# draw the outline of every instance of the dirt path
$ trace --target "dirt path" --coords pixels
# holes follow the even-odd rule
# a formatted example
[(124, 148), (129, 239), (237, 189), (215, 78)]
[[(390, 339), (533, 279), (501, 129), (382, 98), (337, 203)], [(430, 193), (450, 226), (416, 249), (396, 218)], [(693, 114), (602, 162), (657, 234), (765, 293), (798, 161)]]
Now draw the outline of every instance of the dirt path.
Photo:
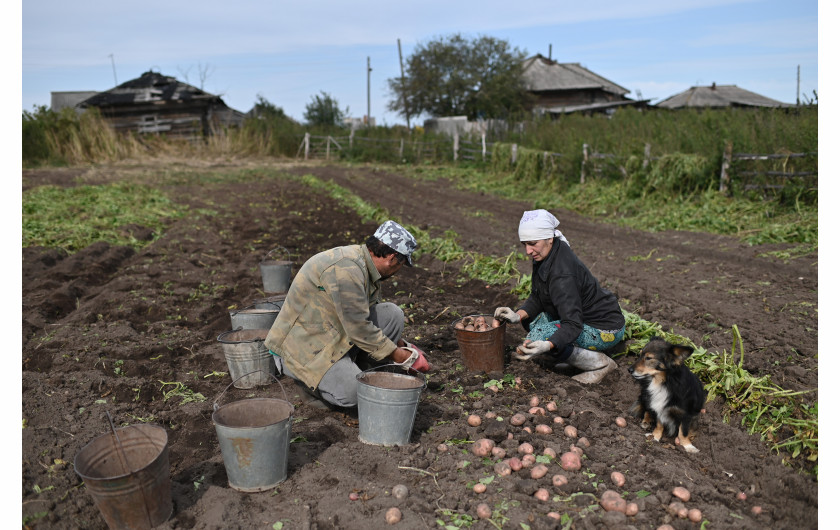
[[(290, 400), (295, 406), (287, 480), (270, 492), (246, 494), (230, 488), (211, 416), (214, 402), (230, 383), (229, 371), (216, 336), (230, 328), (229, 306), (244, 307), (263, 297), (258, 262), (269, 250), (281, 245), (290, 249), (297, 267), (319, 250), (365, 239), (376, 227), (270, 167), (232, 184), (186, 180), (170, 192), (193, 208), (193, 214), (171, 225), (160, 239), (139, 252), (98, 243), (71, 256), (42, 249), (24, 249), (23, 292), (23, 517), (34, 528), (106, 528), (103, 520), (73, 468), (73, 458), (85, 444), (107, 431), (106, 410), (122, 425), (150, 422), (165, 427), (168, 437), (173, 513), (162, 528), (301, 528), (383, 528), (386, 508), (398, 505), (404, 518), (394, 528), (436, 528), (442, 523), (477, 528), (556, 528), (548, 512), (564, 513), (573, 528), (655, 528), (667, 522), (677, 529), (700, 527), (669, 512), (674, 486), (686, 486), (692, 494), (685, 507), (700, 509), (712, 528), (813, 528), (817, 526), (817, 481), (782, 463), (757, 436), (748, 436), (736, 418), (724, 424), (718, 403), (709, 403), (695, 444), (702, 452), (692, 456), (670, 443), (645, 442), (643, 428), (634, 419), (623, 429), (614, 424), (636, 398), (637, 387), (623, 368), (592, 389), (535, 362), (508, 362), (503, 373), (487, 375), (466, 371), (450, 323), (457, 315), (491, 311), (497, 305), (517, 302), (509, 293), (459, 278), (456, 271), (425, 254), (415, 269), (403, 269), (386, 288), (386, 297), (406, 308), (408, 336), (427, 350), (434, 368), (422, 396), (409, 445), (387, 448), (360, 443), (355, 415), (317, 408), (289, 380), (252, 390), (228, 390), (224, 402), (264, 396)], [(790, 389), (817, 387), (817, 255), (784, 263), (730, 238), (690, 233), (644, 233), (589, 221), (569, 212), (555, 212), (572, 247), (606, 286), (618, 294), (625, 308), (688, 337), (713, 352), (731, 347), (731, 325), (739, 327), (746, 351), (745, 367)], [(402, 220), (433, 232), (454, 229), (463, 248), (503, 256), (515, 249), (518, 217), (532, 205), (461, 191), (444, 181), (420, 181), (379, 170), (313, 166), (285, 168), (290, 173), (332, 180)], [(474, 456), (461, 441), (490, 437), (511, 456), (522, 442), (561, 453), (575, 443), (585, 454), (582, 471), (564, 471), (552, 460), (547, 477), (533, 480), (526, 469), (507, 477), (495, 476), (492, 463)], [(103, 182), (124, 174), (154, 174), (156, 168), (100, 168), (94, 171), (24, 171), (23, 186)], [(529, 415), (528, 426), (553, 425), (553, 434), (530, 434), (508, 424), (512, 412), (527, 411), (532, 396), (559, 404), (553, 415)], [(610, 487), (639, 504), (640, 512), (632, 517), (599, 508), (597, 499)], [(163, 398), (176, 381), (207, 399), (184, 403), (184, 397)], [(521, 381), (494, 394), (483, 387), (490, 377), (501, 379), (507, 373)], [(504, 421), (485, 419), (479, 428), (466, 425), (467, 413), (497, 413)], [(582, 439), (566, 437), (551, 419), (554, 414), (577, 428)], [(494, 508), (493, 522), (472, 520), (481, 501)], [(521, 329), (508, 328), (508, 351), (525, 335)], [(628, 478), (623, 488), (611, 484), (609, 473), (619, 470)], [(398, 500), (390, 492), (400, 482), (409, 488), (409, 498)], [(542, 486), (552, 492), (549, 502), (537, 501), (532, 494)], [(489, 482), (486, 494), (477, 495), (469, 488), (482, 479)], [(555, 473), (567, 476), (566, 486), (551, 486)]]

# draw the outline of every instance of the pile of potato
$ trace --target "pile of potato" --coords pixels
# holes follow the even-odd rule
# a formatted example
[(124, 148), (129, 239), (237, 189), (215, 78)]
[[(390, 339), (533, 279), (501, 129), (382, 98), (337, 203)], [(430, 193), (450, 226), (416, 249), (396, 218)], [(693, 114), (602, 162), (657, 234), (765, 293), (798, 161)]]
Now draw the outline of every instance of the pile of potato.
[(491, 324), (488, 325), (487, 320), (484, 316), (478, 316), (467, 316), (458, 321), (454, 325), (455, 329), (462, 330), (480, 332), (490, 331), (491, 329), (498, 328), (502, 323), (493, 317)]

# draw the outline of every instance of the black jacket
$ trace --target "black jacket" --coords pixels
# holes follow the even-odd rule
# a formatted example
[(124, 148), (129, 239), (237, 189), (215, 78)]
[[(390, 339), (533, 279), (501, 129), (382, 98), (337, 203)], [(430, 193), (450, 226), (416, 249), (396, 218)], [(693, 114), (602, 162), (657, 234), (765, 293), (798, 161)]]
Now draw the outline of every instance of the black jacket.
[(532, 284), (530, 296), (521, 307), (530, 317), (522, 321), (526, 329), (530, 329), (530, 321), (542, 312), (547, 313), (551, 321), (559, 320), (563, 323), (548, 340), (561, 352), (578, 337), (582, 330), (583, 323), (602, 330), (616, 330), (624, 326), (625, 321), (616, 296), (608, 290), (601, 287), (598, 281), (574, 253), (568, 245), (556, 237), (548, 256), (541, 262), (533, 261)]

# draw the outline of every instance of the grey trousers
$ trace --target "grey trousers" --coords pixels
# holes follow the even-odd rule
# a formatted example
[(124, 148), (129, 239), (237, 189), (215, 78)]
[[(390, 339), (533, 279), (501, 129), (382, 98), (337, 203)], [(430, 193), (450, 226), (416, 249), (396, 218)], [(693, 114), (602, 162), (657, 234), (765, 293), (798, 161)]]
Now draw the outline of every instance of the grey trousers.
[[(358, 363), (368, 363), (367, 353), (354, 346), (325, 373), (317, 388), (318, 397), (331, 404), (342, 407), (355, 407), (357, 403), (357, 384), (356, 375), (362, 371)], [(404, 326), (404, 313), (396, 304), (385, 302), (372, 306), (369, 319), (376, 327), (380, 328), (385, 336), (395, 343), (401, 338)], [(273, 356), (279, 372), (296, 380), (300, 380), (285, 366), (279, 356)]]

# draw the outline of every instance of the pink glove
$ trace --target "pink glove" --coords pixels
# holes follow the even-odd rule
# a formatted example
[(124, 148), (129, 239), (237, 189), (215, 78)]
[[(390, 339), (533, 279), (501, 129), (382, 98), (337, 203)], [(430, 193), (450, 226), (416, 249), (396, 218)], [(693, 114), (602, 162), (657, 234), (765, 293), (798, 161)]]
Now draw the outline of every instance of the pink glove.
[(420, 372), (425, 373), (430, 369), (430, 365), (427, 360), (423, 351), (415, 345), (411, 344), (406, 341), (406, 346), (414, 351), (418, 354), (417, 360), (412, 364), (412, 368)]

